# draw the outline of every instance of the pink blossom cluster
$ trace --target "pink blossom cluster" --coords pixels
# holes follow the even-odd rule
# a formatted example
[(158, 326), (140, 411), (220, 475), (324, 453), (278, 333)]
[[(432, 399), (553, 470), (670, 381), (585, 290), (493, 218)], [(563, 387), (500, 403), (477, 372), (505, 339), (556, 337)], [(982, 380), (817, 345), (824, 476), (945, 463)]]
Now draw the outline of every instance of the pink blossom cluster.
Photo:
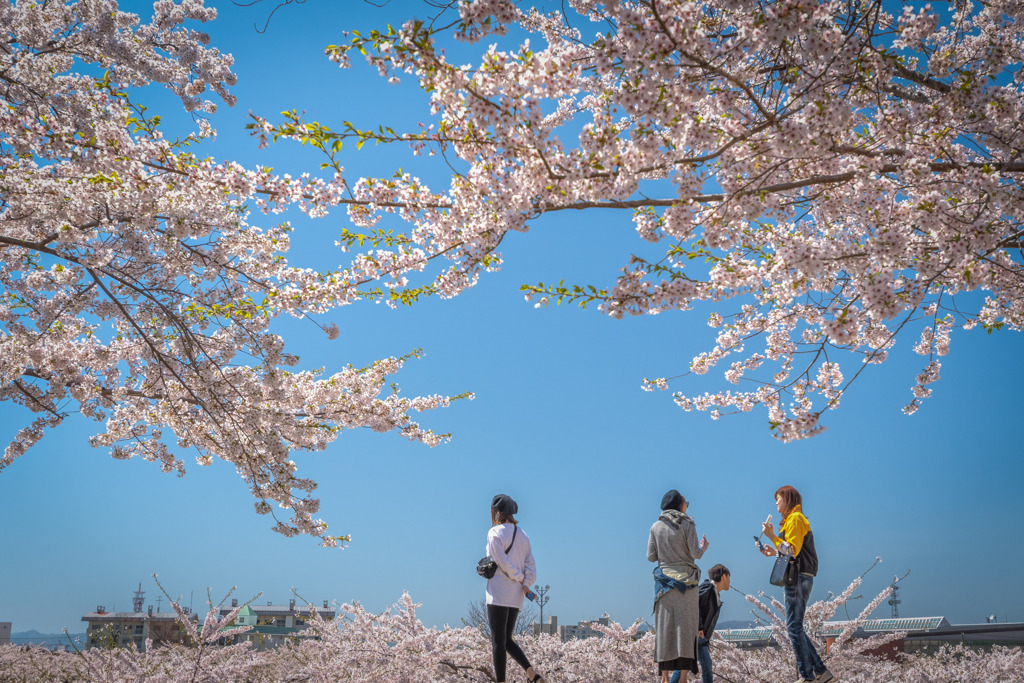
[[(200, 156), (196, 148), (215, 133), (204, 120), (186, 139), (166, 140), (155, 117), (135, 99), (138, 87), (163, 86), (179, 96), (186, 110), (213, 112), (208, 90), (231, 106), (232, 57), (208, 46), (208, 36), (184, 25), (212, 21), (217, 12), (201, 0), (157, 1), (150, 24), (120, 10), (113, 0), (28, 1), (0, 0), (2, 100), (0, 123), (0, 399), (18, 404), (34, 414), (2, 454), (2, 470), (75, 411), (104, 424), (90, 442), (120, 459), (140, 457), (181, 476), (186, 470), (183, 452), (195, 451), (197, 464), (209, 465), (215, 456), (233, 464), (257, 500), (256, 512), (274, 516), (274, 529), (286, 535), (309, 534), (334, 547), (344, 536), (330, 535), (317, 514), (316, 482), (298, 475), (293, 452), (324, 450), (344, 429), (367, 428), (435, 446), (447, 437), (422, 428), (411, 415), (448, 405), (449, 396), (403, 397), (389, 380), (410, 357), (382, 359), (365, 368), (303, 369), (271, 325), (278, 316), (310, 317), (359, 299), (358, 281), (400, 274), (418, 262), (414, 251), (397, 260), (383, 255), (362, 269), (323, 273), (288, 264), (290, 225), (260, 227), (249, 223), (249, 205), (266, 214), (294, 207), (317, 217), (347, 194), (344, 178), (288, 177)], [(405, 180), (398, 199), (409, 202), (414, 194)], [(325, 328), (329, 340), (341, 335), (336, 323)]]
[[(353, 262), (353, 277), (383, 279), (382, 300), (398, 291), (455, 296), (501, 262), (500, 244), (509, 232), (527, 232), (534, 218), (553, 213), (574, 217), (587, 210), (626, 211), (640, 240), (617, 277), (604, 288), (562, 290), (540, 285), (523, 285), (542, 304), (572, 297), (613, 317), (692, 309), (698, 301), (715, 307), (716, 344), (693, 359), (688, 372), (705, 374), (728, 358), (723, 379), (755, 389), (678, 395), (680, 407), (720, 413), (765, 408), (776, 436), (787, 441), (821, 432), (823, 411), (836, 408), (845, 390), (867, 366), (887, 362), (898, 337), (919, 334), (926, 354), (945, 354), (952, 329), (1020, 329), (1024, 322), (1024, 200), (1020, 188), (1024, 165), (1024, 17), (1016, 0), (915, 7), (893, 14), (879, 1), (776, 0), (754, 4), (729, 0), (600, 3), (574, 0), (552, 15), (502, 0), (459, 2), (453, 37), (435, 24), (414, 21), (328, 48), (337, 62), (357, 48), (385, 78), (414, 74), (436, 120), (413, 132), (365, 131), (348, 122), (337, 132), (318, 124), (263, 126), (264, 135), (319, 141), (321, 149), (347, 138), (402, 144), (443, 154), (455, 171), (446, 190), (434, 192), (411, 176), (350, 182), (358, 194), (342, 200), (360, 226), (375, 226), (385, 213), (399, 213), (410, 225), (400, 249), (368, 252)], [(472, 64), (451, 64), (442, 47), (451, 39), (493, 40)], [(644, 257), (652, 242), (667, 245), (663, 258)], [(924, 398), (918, 382), (912, 406)]]

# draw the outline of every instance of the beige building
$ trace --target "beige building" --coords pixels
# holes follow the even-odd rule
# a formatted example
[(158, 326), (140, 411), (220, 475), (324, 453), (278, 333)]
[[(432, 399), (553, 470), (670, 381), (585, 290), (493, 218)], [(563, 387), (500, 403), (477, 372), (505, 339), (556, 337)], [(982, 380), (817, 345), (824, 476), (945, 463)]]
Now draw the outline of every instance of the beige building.
[[(101, 647), (105, 648), (122, 647), (133, 647), (141, 652), (145, 650), (147, 640), (151, 640), (153, 645), (184, 642), (186, 632), (179, 620), (176, 612), (166, 613), (154, 613), (152, 605), (145, 611), (144, 593), (140, 583), (132, 598), (133, 612), (107, 612), (103, 605), (98, 606), (96, 611), (82, 616), (82, 621), (87, 622), (86, 641), (86, 648)], [(188, 617), (197, 621), (193, 614)], [(186, 615), (190, 611), (186, 608)]]
[(579, 622), (575, 625), (567, 625), (559, 626), (557, 616), (550, 616), (548, 623), (542, 624), (537, 623), (531, 624), (530, 633), (535, 636), (542, 635), (554, 635), (564, 642), (573, 639), (582, 639), (602, 636), (603, 634), (593, 628), (594, 623), (606, 626), (610, 625), (610, 618), (606, 616), (595, 620)]
[[(132, 612), (107, 612), (101, 604), (96, 611), (81, 617), (87, 623), (86, 647), (132, 647), (142, 652), (148, 639), (155, 645), (186, 642), (186, 631), (175, 612), (154, 613), (153, 607), (144, 610), (144, 594), (140, 585), (134, 595)], [(269, 601), (266, 605), (249, 604), (242, 606), (232, 625), (223, 630), (241, 626), (251, 627), (249, 631), (238, 635), (227, 634), (219, 641), (223, 644), (250, 641), (258, 648), (273, 648), (300, 637), (299, 633), (308, 627), (312, 611), (309, 606), (298, 607), (293, 599), (286, 605), (275, 605)], [(326, 621), (333, 621), (337, 612), (324, 599), (322, 608), (314, 609)], [(222, 619), (239, 606), (238, 599), (233, 599), (230, 606), (220, 606), (218, 616)], [(198, 617), (185, 608), (186, 615), (198, 626)], [(0, 640), (4, 633), (0, 629)], [(10, 623), (7, 632), (9, 637)]]
[(147, 612), (108, 612), (100, 605), (95, 612), (84, 615), (81, 620), (87, 622), (86, 647), (131, 647), (144, 652), (146, 640), (151, 640), (156, 645), (184, 642), (185, 638), (185, 630), (179, 621), (176, 613), (153, 613), (151, 606)]
[(574, 639), (583, 639), (597, 637), (603, 637), (602, 633), (594, 629), (592, 625), (599, 624), (605, 626), (610, 626), (610, 618), (606, 616), (596, 620), (588, 621), (581, 621), (574, 625), (566, 625), (559, 628), (560, 635), (563, 642)]
[(549, 623), (539, 623), (535, 622), (530, 625), (530, 634), (536, 637), (541, 634), (557, 636), (561, 638), (561, 634), (559, 632), (557, 616), (550, 616), (548, 622)]

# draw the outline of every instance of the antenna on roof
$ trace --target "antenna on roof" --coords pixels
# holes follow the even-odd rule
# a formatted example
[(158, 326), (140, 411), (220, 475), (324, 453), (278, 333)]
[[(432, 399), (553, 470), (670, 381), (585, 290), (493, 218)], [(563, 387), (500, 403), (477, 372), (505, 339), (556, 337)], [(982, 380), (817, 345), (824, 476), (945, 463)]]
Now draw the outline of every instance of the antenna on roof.
[(141, 588), (141, 582), (140, 582), (137, 590), (134, 594), (132, 602), (133, 606), (133, 612), (138, 613), (143, 612), (144, 602), (144, 592)]
[(898, 596), (898, 592), (900, 588), (895, 582), (892, 586), (892, 593), (888, 603), (892, 608), (892, 618), (899, 618), (899, 613), (898, 606), (901, 602)]

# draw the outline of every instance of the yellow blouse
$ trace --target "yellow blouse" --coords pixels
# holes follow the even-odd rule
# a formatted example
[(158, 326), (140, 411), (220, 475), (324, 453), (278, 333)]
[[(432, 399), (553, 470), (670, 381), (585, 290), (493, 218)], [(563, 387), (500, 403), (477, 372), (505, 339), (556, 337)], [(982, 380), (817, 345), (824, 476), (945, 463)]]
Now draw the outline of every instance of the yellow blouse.
[(802, 506), (797, 504), (784, 519), (781, 525), (780, 534), (784, 538), (777, 538), (772, 541), (777, 548), (781, 545), (783, 541), (789, 544), (791, 553), (794, 557), (798, 556), (802, 548), (804, 539), (806, 535), (810, 530), (810, 526), (809, 522), (802, 512)]

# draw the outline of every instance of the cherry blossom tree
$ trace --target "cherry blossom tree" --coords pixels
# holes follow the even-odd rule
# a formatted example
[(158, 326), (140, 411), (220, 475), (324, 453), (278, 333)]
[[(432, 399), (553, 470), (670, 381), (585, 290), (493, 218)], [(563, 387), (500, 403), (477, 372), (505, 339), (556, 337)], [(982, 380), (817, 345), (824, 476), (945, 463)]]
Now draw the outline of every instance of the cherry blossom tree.
[[(344, 122), (336, 130), (293, 113), (276, 123), (256, 116), (251, 127), (260, 140), (295, 138), (323, 151), (326, 177), (289, 177), (203, 157), (197, 150), (214, 132), (200, 116), (193, 134), (170, 140), (134, 95), (140, 87), (165, 87), (198, 115), (213, 111), (208, 91), (231, 105), (232, 61), (184, 23), (210, 21), (216, 14), (200, 0), (158, 0), (148, 25), (108, 0), (1, 2), (3, 38), (0, 60), (0, 397), (35, 414), (3, 453), (2, 469), (75, 411), (105, 424), (91, 442), (120, 458), (141, 457), (183, 474), (182, 449), (196, 449), (201, 465), (219, 457), (235, 465), (264, 514), (291, 511), (274, 529), (337, 543), (316, 515), (315, 482), (297, 476), (291, 450), (322, 450), (345, 428), (366, 427), (430, 444), (444, 440), (410, 418), (412, 413), (449, 404), (448, 396), (404, 398), (387, 382), (407, 357), (334, 372), (301, 368), (271, 324), (282, 315), (307, 318), (365, 298), (403, 305), (427, 296), (455, 297), (502, 264), (501, 245), (508, 234), (588, 211), (626, 212), (639, 240), (617, 277), (604, 285), (523, 285), (537, 306), (570, 300), (616, 317), (701, 309), (718, 332), (713, 347), (692, 360), (686, 375), (722, 368), (732, 391), (674, 394), (681, 409), (720, 412), (765, 409), (775, 435), (786, 441), (821, 432), (821, 419), (867, 366), (885, 363), (899, 336), (924, 358), (906, 413), (930, 394), (955, 329), (1020, 330), (1022, 320), (1023, 10), (1015, 1), (911, 7), (894, 16), (880, 0), (746, 2), (661, 0), (610, 3), (570, 0), (552, 15), (505, 0), (460, 1), (431, 17), (348, 38), (325, 53), (343, 67), (358, 53), (392, 83), (411, 75), (423, 91), (427, 124), (411, 132)], [(355, 229), (343, 228), (339, 246), (359, 252), (348, 265), (326, 273), (300, 267), (286, 260), (291, 225), (250, 225), (250, 212), (279, 213), (293, 207), (317, 218), (343, 204)], [(345, 142), (411, 145), (412, 155), (432, 155), (451, 181), (437, 190), (406, 172), (385, 178), (356, 178), (342, 165)], [(473, 45), (494, 40), (469, 65), (456, 65), (443, 51), (454, 39)], [(644, 387), (667, 390), (673, 378), (654, 378)]]
[[(604, 285), (524, 284), (525, 296), (540, 305), (573, 301), (615, 318), (701, 309), (717, 333), (713, 347), (693, 358), (683, 376), (720, 368), (727, 383), (720, 392), (674, 394), (680, 408), (719, 414), (764, 409), (774, 436), (786, 441), (815, 435), (824, 429), (821, 419), (868, 366), (884, 364), (900, 337), (923, 358), (904, 412), (912, 414), (932, 391), (954, 330), (1020, 330), (1024, 317), (1022, 176), (1024, 172), (1024, 7), (1014, 0), (893, 6), (880, 0), (639, 0), (620, 2), (568, 0), (553, 14), (505, 0), (462, 0), (452, 12), (364, 34), (352, 33), (325, 52), (343, 68), (360, 54), (390, 82), (416, 78), (434, 119), (418, 129), (367, 128), (349, 120), (333, 127), (293, 113), (276, 122), (257, 116), (250, 126), (263, 142), (283, 138), (311, 143), (326, 155), (325, 166), (344, 177), (343, 142), (411, 145), (412, 155), (434, 155), (451, 182), (435, 189), (408, 173), (351, 181), (344, 202), (357, 229), (342, 236), (346, 246), (375, 248), (357, 256), (346, 276), (378, 281), (362, 293), (391, 303), (411, 303), (424, 296), (452, 297), (474, 285), (482, 272), (500, 267), (505, 237), (592, 212), (620, 212), (639, 240), (617, 275)], [(455, 39), (473, 44), (488, 41), (471, 64), (454, 63), (443, 50)], [(672, 378), (644, 379), (648, 390), (669, 388)], [(385, 230), (395, 213), (406, 227)]]
[[(105, 424), (91, 445), (110, 449), (114, 458), (140, 457), (158, 463), (165, 472), (186, 472), (179, 450), (194, 449), (202, 466), (219, 457), (233, 464), (256, 498), (256, 512), (274, 515), (278, 532), (311, 534), (330, 547), (345, 537), (328, 535), (325, 522), (314, 518), (319, 506), (313, 481), (297, 476), (292, 450), (322, 450), (345, 429), (365, 427), (433, 445), (446, 438), (419, 427), (409, 414), (448, 404), (449, 397), (405, 398), (388, 381), (407, 358), (386, 358), (363, 368), (347, 366), (334, 373), (300, 368), (270, 324), (281, 315), (307, 317), (352, 302), (355, 287), (337, 275), (292, 266), (287, 260), (290, 224), (262, 227), (249, 224), (250, 205), (267, 215), (295, 206), (313, 216), (323, 214), (345, 182), (285, 177), (199, 156), (196, 148), (215, 133), (201, 116), (194, 133), (171, 141), (159, 129), (159, 118), (137, 102), (139, 87), (164, 87), (179, 97), (185, 110), (205, 115), (216, 108), (205, 96), (211, 92), (231, 106), (232, 58), (209, 46), (207, 35), (184, 25), (213, 20), (217, 13), (199, 0), (158, 0), (150, 24), (120, 10), (113, 0), (53, 2), (1, 0), (0, 11), (0, 397), (35, 414), (2, 454), (2, 470), (75, 411)], [(289, 511), (290, 518), (278, 519), (275, 506)], [(328, 338), (339, 336), (334, 324), (325, 327)]]

